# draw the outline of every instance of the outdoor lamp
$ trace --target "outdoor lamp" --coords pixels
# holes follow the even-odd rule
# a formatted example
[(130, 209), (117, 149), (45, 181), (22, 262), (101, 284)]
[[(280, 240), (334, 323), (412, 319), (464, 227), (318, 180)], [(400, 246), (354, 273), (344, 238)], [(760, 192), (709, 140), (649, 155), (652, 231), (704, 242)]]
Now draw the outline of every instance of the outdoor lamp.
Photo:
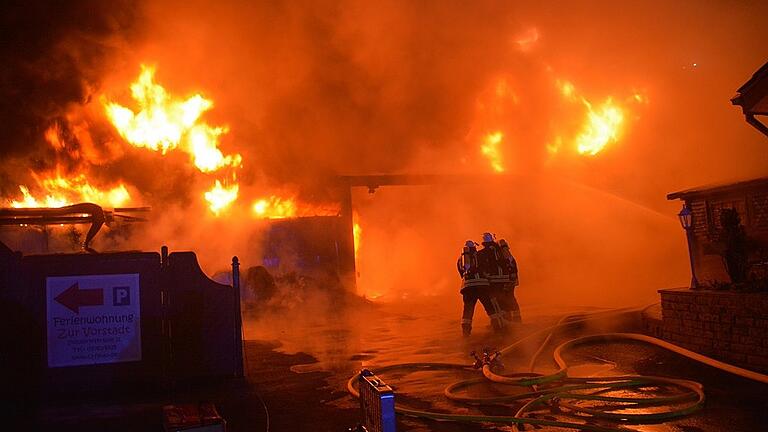
[(692, 246), (693, 237), (692, 233), (693, 221), (693, 213), (687, 203), (684, 203), (682, 209), (678, 215), (681, 225), (686, 232), (688, 246), (689, 258), (691, 269), (692, 278), (691, 283), (691, 289), (698, 289), (699, 287), (698, 281), (695, 274), (695, 270)]
[(693, 215), (689, 206), (684, 202), (682, 209), (678, 215), (680, 222), (682, 226), (686, 231), (692, 229), (692, 223)]

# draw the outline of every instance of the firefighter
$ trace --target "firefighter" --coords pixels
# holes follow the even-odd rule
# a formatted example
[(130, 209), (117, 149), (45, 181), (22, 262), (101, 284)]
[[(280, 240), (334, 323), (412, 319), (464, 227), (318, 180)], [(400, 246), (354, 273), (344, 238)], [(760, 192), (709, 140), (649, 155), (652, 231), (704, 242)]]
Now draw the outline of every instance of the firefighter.
[(509, 275), (502, 263), (501, 251), (499, 246), (496, 242), (494, 234), (487, 232), (483, 234), (483, 248), (478, 253), (478, 258), (482, 271), (486, 274), (489, 281), (489, 286), (488, 291), (495, 313), (491, 317), (494, 329), (500, 330), (505, 327), (504, 311), (502, 298), (503, 296), (503, 290), (509, 280)]
[(463, 311), (461, 323), (463, 335), (468, 337), (471, 333), (475, 305), (479, 299), (490, 319), (495, 332), (503, 330), (503, 323), (497, 301), (490, 298), (490, 285), (486, 275), (482, 271), (475, 242), (469, 239), (465, 244), (462, 253), (457, 262), (457, 268), (462, 280), (461, 292), (463, 299)]
[(512, 322), (521, 322), (520, 308), (514, 293), (515, 287), (519, 285), (518, 267), (515, 259), (510, 250), (508, 243), (503, 238), (497, 243), (499, 244), (504, 272), (508, 275), (508, 282), (503, 286), (500, 298), (505, 314), (505, 319)]

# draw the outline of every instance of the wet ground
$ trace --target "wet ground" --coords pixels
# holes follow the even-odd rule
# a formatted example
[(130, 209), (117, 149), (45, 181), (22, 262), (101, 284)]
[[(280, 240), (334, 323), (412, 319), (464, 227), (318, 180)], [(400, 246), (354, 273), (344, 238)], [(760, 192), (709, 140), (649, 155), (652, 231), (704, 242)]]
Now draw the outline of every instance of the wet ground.
[[(364, 366), (374, 371), (384, 366), (408, 362), (442, 362), (471, 364), (470, 351), (489, 347), (500, 349), (527, 335), (556, 322), (563, 316), (578, 309), (596, 311), (590, 308), (549, 308), (530, 306), (523, 308), (525, 322), (503, 336), (493, 335), (479, 306), (473, 335), (467, 339), (460, 335), (458, 301), (446, 304), (430, 299), (381, 304), (353, 301), (345, 304), (327, 301), (285, 308), (278, 312), (247, 310), (244, 324), (246, 380), (178, 388), (165, 394), (124, 396), (101, 400), (68, 400), (42, 407), (36, 414), (30, 413), (29, 424), (3, 430), (110, 431), (161, 431), (160, 412), (163, 404), (206, 400), (214, 402), (228, 423), (228, 431), (345, 431), (361, 420), (358, 404), (346, 391), (346, 381)], [(594, 375), (641, 374), (685, 378), (702, 382), (707, 398), (705, 408), (685, 418), (668, 423), (627, 426), (627, 430), (696, 432), (765, 430), (768, 423), (768, 387), (735, 377), (652, 346), (632, 342), (587, 344), (572, 350), (565, 355), (573, 374)], [(442, 394), (446, 386), (461, 379), (477, 377), (477, 372), (437, 371), (383, 373), (380, 377), (395, 388), (397, 405), (438, 412), (468, 414), (511, 415), (518, 406), (492, 406), (474, 407), (449, 401)], [(637, 314), (620, 319), (613, 318), (573, 326), (554, 335), (536, 364), (536, 372), (549, 373), (556, 369), (551, 359), (552, 349), (562, 342), (581, 335), (618, 331), (638, 331)], [(515, 431), (514, 427), (489, 424), (466, 424), (398, 416), (398, 431)], [(502, 357), (508, 372), (525, 371), (531, 357), (541, 344), (543, 334)], [(468, 391), (477, 396), (511, 391), (488, 385), (482, 385)], [(539, 418), (562, 419), (559, 413), (536, 413)]]
[[(503, 337), (492, 334), (486, 317), (477, 317), (473, 335), (467, 339), (461, 336), (457, 314), (448, 312), (445, 305), (427, 300), (397, 304), (359, 305), (345, 309), (315, 310), (315, 314), (288, 315), (252, 314), (245, 326), (245, 339), (256, 341), (273, 341), (272, 352), (288, 355), (308, 355), (303, 358), (296, 357), (289, 368), (291, 380), (308, 379), (318, 386), (313, 397), (325, 407), (317, 411), (322, 419), (302, 415), (302, 406), (291, 407), (281, 404), (271, 409), (269, 399), (280, 392), (279, 383), (256, 383), (256, 389), (260, 388), (269, 409), (273, 430), (297, 430), (280, 425), (281, 418), (291, 419), (291, 426), (299, 425), (304, 417), (303, 427), (320, 426), (318, 430), (345, 430), (356, 417), (357, 401), (345, 393), (346, 380), (362, 367), (375, 371), (383, 366), (408, 362), (443, 362), (471, 364), (470, 351), (489, 347), (500, 349), (527, 335), (553, 324), (576, 308), (559, 309), (528, 307), (524, 312), (525, 323), (517, 326)], [(575, 375), (607, 375), (638, 374), (685, 378), (703, 383), (707, 399), (705, 408), (687, 417), (666, 423), (627, 426), (628, 430), (697, 432), (730, 430), (735, 431), (764, 430), (768, 425), (768, 387), (733, 376), (641, 342), (614, 342), (576, 347), (565, 356)], [(444, 371), (443, 372), (385, 373), (380, 376), (395, 388), (397, 404), (412, 408), (449, 413), (511, 415), (509, 407), (473, 407), (452, 402), (443, 397), (443, 388), (456, 381), (477, 376), (476, 372)], [(549, 373), (556, 369), (551, 356), (554, 347), (567, 340), (583, 335), (617, 331), (624, 332), (640, 331), (639, 313), (575, 326), (556, 333), (536, 364), (536, 372)], [(441, 422), (398, 416), (399, 430), (432, 431), (517, 430), (510, 426)], [(525, 371), (531, 357), (543, 340), (543, 334), (505, 356), (503, 360), (508, 372)], [(470, 390), (478, 395), (485, 395), (500, 391), (491, 385)], [(556, 414), (539, 413), (542, 417), (561, 418)], [(586, 311), (598, 311), (591, 308), (577, 308)]]

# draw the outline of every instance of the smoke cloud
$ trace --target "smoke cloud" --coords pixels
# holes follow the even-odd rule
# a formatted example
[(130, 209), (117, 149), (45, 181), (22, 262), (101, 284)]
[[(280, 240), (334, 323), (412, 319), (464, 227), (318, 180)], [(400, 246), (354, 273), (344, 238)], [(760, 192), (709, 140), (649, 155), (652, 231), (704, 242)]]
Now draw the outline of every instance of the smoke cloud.
[[(0, 9), (0, 37), (3, 41), (0, 47), (4, 65), (0, 70), (0, 124), (3, 134), (0, 156), (4, 161), (2, 172), (5, 177), (13, 176), (18, 184), (17, 176), (28, 174), (8, 163), (10, 158), (18, 158), (17, 164), (41, 169), (51, 164), (54, 153), (44, 145), (43, 132), (58, 120), (66, 128), (68, 124), (66, 117), (72, 105), (85, 105), (91, 101), (103, 78), (114, 65), (112, 61), (116, 53), (125, 50), (126, 42), (135, 38), (135, 22), (137, 11), (131, 1), (103, 2), (86, 0), (69, 2), (44, 1), (40, 2), (8, 1)], [(65, 134), (74, 135), (73, 130), (65, 130)], [(9, 181), (3, 181), (3, 187), (7, 189)]]
[[(492, 173), (491, 166), (480, 150), (484, 135), (500, 130), (502, 162), (511, 179), (504, 185), (381, 189), (374, 194), (354, 193), (364, 235), (359, 264), (361, 290), (370, 296), (458, 295), (454, 261), (463, 241), (490, 230), (509, 239), (522, 271), (520, 297), (530, 302), (611, 303), (652, 301), (656, 289), (687, 283), (685, 240), (674, 216), (680, 205), (664, 200), (668, 192), (697, 185), (767, 174), (766, 139), (746, 125), (729, 98), (767, 58), (765, 17), (768, 5), (761, 3), (639, 2), (406, 2), (168, 2), (108, 5), (92, 2), (32, 8), (23, 15), (17, 5), (4, 12), (4, 54), (12, 66), (3, 70), (2, 118), (9, 123), (2, 159), (28, 153), (44, 159), (36, 144), (50, 123), (78, 103), (94, 114), (101, 111), (95, 94), (120, 94), (137, 75), (140, 63), (157, 65), (157, 80), (175, 94), (202, 92), (215, 103), (205, 119), (230, 127), (220, 144), (225, 153), (242, 153), (241, 206), (247, 207), (254, 196), (283, 188), (295, 188), (303, 200), (322, 201), (332, 196), (330, 180), (334, 175), (396, 173)], [(156, 249), (161, 242), (201, 250), (207, 267), (253, 248), (260, 229), (242, 207), (224, 221), (198, 217), (202, 180), (185, 163), (139, 149), (108, 151), (100, 175), (120, 177), (134, 186), (164, 220), (131, 244)], [(576, 154), (571, 141), (586, 117), (584, 103), (564, 100), (557, 82), (571, 82), (580, 96), (597, 106), (608, 98), (627, 106), (622, 135), (593, 158)], [(106, 128), (96, 146), (120, 141)], [(547, 148), (560, 142), (561, 150), (553, 155)], [(637, 93), (644, 102), (628, 102)]]

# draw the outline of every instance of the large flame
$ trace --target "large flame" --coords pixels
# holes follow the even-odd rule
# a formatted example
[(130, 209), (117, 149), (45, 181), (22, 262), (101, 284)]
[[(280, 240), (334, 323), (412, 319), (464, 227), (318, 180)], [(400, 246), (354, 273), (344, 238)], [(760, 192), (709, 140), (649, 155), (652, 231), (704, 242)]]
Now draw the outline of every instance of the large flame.
[[(136, 111), (102, 97), (107, 116), (123, 138), (132, 145), (153, 150), (165, 155), (168, 151), (179, 149), (189, 154), (195, 167), (203, 173), (212, 173), (226, 167), (237, 168), (243, 163), (240, 154), (226, 155), (219, 149), (219, 138), (229, 130), (224, 126), (211, 126), (201, 120), (202, 115), (213, 107), (213, 102), (199, 94), (184, 99), (173, 97), (160, 85), (154, 81), (154, 68), (141, 65), (142, 70), (137, 80), (131, 86), (131, 93), (137, 107)], [(217, 216), (236, 201), (239, 188), (233, 176), (229, 186), (223, 186), (220, 180), (216, 180), (213, 186), (202, 194), (212, 213)]]
[(229, 130), (222, 126), (213, 127), (199, 120), (202, 114), (212, 108), (213, 102), (200, 94), (196, 94), (186, 99), (173, 98), (161, 85), (154, 82), (154, 68), (142, 65), (142, 71), (138, 79), (131, 86), (131, 94), (138, 108), (136, 111), (104, 98), (103, 101), (107, 115), (121, 136), (129, 143), (135, 146), (148, 148), (163, 153), (179, 148), (191, 155), (194, 164), (201, 172), (211, 172), (227, 166), (236, 167), (241, 164), (243, 158), (238, 154), (225, 156), (218, 147), (219, 137)]
[(221, 184), (220, 180), (216, 180), (214, 186), (208, 191), (204, 193), (204, 199), (208, 202), (210, 210), (217, 216), (221, 214), (226, 209), (238, 198), (239, 187), (236, 183), (228, 187)]
[(580, 154), (596, 155), (610, 142), (617, 142), (624, 120), (624, 114), (622, 109), (613, 103), (612, 99), (608, 98), (597, 110), (593, 109), (591, 104), (584, 100), (585, 104), (588, 110), (587, 118), (582, 130), (575, 139), (577, 150)]
[[(636, 91), (623, 105), (614, 101), (613, 97), (608, 97), (595, 108), (592, 103), (583, 96), (578, 94), (575, 87), (571, 82), (557, 79), (556, 84), (565, 100), (582, 104), (585, 109), (585, 117), (579, 131), (573, 139), (573, 145), (578, 154), (593, 156), (601, 152), (610, 143), (617, 142), (621, 135), (625, 126), (626, 106), (630, 103), (647, 103), (647, 98)], [(546, 146), (550, 154), (558, 153), (563, 143), (563, 137), (558, 135), (553, 142)]]
[[(70, 118), (66, 130), (57, 120), (44, 131), (43, 137), (55, 152), (56, 167), (40, 171), (31, 170), (31, 175), (36, 183), (31, 185), (21, 184), (17, 186), (22, 195), (21, 199), (7, 198), (7, 202), (10, 206), (18, 208), (45, 207), (55, 208), (82, 202), (87, 202), (111, 208), (124, 206), (131, 201), (131, 197), (125, 185), (120, 181), (114, 181), (106, 188), (94, 185), (88, 178), (91, 166), (104, 162), (103, 154), (99, 154), (90, 135), (87, 122), (73, 123)], [(77, 167), (73, 168), (73, 161), (78, 161)]]
[(130, 195), (126, 187), (121, 183), (112, 188), (102, 190), (90, 184), (83, 173), (66, 179), (57, 173), (54, 177), (44, 178), (34, 176), (43, 195), (37, 197), (33, 196), (28, 187), (24, 185), (19, 186), (23, 198), (19, 200), (11, 200), (10, 205), (17, 208), (36, 207), (60, 207), (80, 202), (89, 202), (109, 207), (122, 207), (130, 201)]
[(483, 143), (481, 146), (481, 152), (488, 160), (492, 168), (496, 172), (503, 172), (504, 170), (503, 161), (500, 147), (504, 137), (504, 135), (501, 131), (497, 131), (487, 134), (483, 139)]
[(19, 188), (23, 196), (23, 200), (11, 200), (10, 203), (11, 207), (20, 208), (28, 208), (49, 207), (53, 208), (66, 206), (70, 203), (65, 199), (59, 196), (47, 195), (41, 199), (35, 198), (29, 191), (28, 187), (20, 184)]

